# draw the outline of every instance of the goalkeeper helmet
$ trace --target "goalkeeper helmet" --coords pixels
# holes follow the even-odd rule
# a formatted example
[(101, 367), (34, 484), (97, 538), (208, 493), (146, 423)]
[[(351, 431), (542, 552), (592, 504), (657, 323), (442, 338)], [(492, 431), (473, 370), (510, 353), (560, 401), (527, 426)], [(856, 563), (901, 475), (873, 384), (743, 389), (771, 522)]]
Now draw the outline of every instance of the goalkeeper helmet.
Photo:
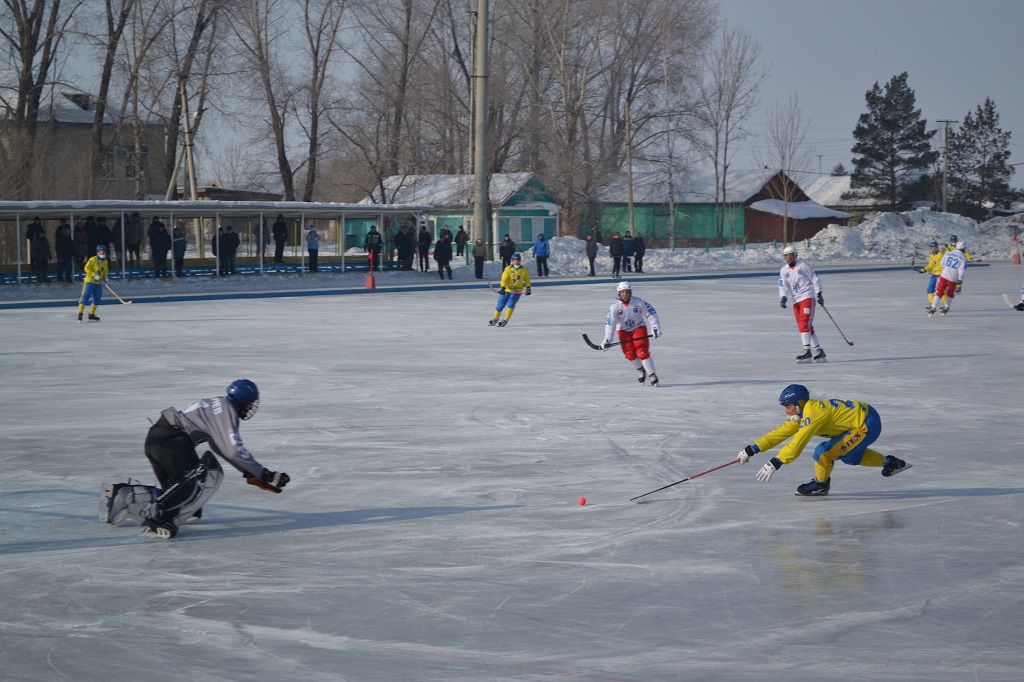
[(791, 384), (784, 389), (780, 395), (779, 402), (781, 406), (795, 405), (799, 406), (801, 400), (805, 401), (809, 400), (809, 391), (805, 386), (797, 384)]
[(241, 419), (245, 420), (251, 418), (257, 411), (259, 404), (259, 392), (257, 386), (251, 381), (247, 379), (239, 379), (232, 382), (227, 388), (227, 399), (235, 408)]

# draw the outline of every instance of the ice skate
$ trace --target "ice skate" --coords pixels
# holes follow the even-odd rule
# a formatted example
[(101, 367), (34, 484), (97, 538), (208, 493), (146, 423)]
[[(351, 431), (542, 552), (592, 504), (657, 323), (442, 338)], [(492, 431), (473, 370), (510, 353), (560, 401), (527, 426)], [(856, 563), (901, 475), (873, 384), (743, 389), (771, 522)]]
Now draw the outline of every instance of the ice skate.
[(502, 327), (503, 327), (507, 325), (509, 320), (508, 318), (504, 318), (499, 321), (498, 320), (497, 326)]
[(927, 306), (926, 309), (927, 314), (929, 317), (933, 316), (935, 312), (935, 308), (932, 306)]
[(940, 311), (942, 316), (946, 316), (949, 310), (948, 306), (943, 306)]
[(83, 319), (83, 313), (81, 312), (79, 312), (77, 318), (78, 322), (81, 323), (82, 323)]
[(149, 510), (145, 513), (146, 518), (142, 523), (142, 535), (162, 539), (171, 539), (177, 534), (178, 528), (176, 523), (172, 520), (166, 518), (159, 504), (154, 503)]
[(498, 318), (493, 318), (489, 320), (488, 324), (489, 326), (493, 326), (498, 325), (499, 321)]
[(797, 490), (795, 494), (799, 496), (825, 496), (829, 494), (830, 484), (830, 478), (821, 483), (817, 479), (813, 479), (809, 482), (798, 486)]
[(885, 456), (883, 467), (881, 472), (883, 477), (890, 477), (913, 466), (900, 459), (893, 456)]
[(642, 385), (644, 384), (647, 378), (647, 374), (646, 370), (642, 367), (637, 369), (638, 373), (638, 382)]
[(819, 348), (817, 353), (813, 357), (813, 361), (816, 363), (827, 363), (826, 355), (823, 349)]
[(796, 356), (796, 360), (798, 364), (807, 364), (812, 362), (812, 356), (811, 351), (807, 348), (802, 355)]
[(657, 375), (653, 373), (649, 375), (650, 381), (650, 386), (653, 386), (652, 387), (656, 386), (659, 382)]
[(87, 319), (90, 321), (94, 321), (98, 322), (100, 321), (100, 317), (92, 313), (90, 313)]

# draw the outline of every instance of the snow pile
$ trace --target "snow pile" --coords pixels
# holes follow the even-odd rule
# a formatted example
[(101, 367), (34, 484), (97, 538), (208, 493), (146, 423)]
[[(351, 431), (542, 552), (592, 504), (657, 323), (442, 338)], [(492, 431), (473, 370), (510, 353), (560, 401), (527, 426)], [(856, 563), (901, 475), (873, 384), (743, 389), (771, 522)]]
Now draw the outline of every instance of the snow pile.
[[(931, 240), (945, 245), (955, 233), (977, 261), (1010, 261), (1016, 252), (1013, 236), (1024, 228), (1024, 215), (996, 218), (981, 224), (963, 216), (920, 209), (911, 212), (877, 214), (852, 227), (830, 225), (813, 238), (796, 244), (801, 256), (818, 269), (823, 265), (857, 262), (867, 263), (923, 261), (928, 253)], [(122, 297), (177, 294), (364, 287), (366, 272), (304, 274), (242, 275), (227, 277), (193, 277), (163, 281), (151, 279), (119, 280), (116, 272), (111, 272), (111, 284)], [(713, 271), (735, 269), (772, 269), (781, 267), (783, 245), (779, 243), (716, 248), (647, 249), (643, 272), (653, 274), (692, 271)], [(581, 277), (589, 272), (584, 240), (573, 237), (552, 237), (549, 261), (550, 276)], [(0, 300), (51, 299), (75, 299), (80, 292), (79, 285), (0, 285)], [(377, 275), (377, 286), (433, 283), (437, 281), (436, 264), (432, 260), (430, 273), (386, 271)], [(452, 264), (455, 281), (475, 282), (472, 264), (457, 256)], [(606, 245), (599, 245), (595, 266), (599, 276), (611, 275), (612, 260)], [(495, 282), (500, 276), (500, 262), (488, 262), (485, 267), (485, 279)], [(524, 252), (524, 265), (535, 275), (535, 264), (530, 249)], [(331, 260), (332, 249), (321, 248), (321, 260)]]

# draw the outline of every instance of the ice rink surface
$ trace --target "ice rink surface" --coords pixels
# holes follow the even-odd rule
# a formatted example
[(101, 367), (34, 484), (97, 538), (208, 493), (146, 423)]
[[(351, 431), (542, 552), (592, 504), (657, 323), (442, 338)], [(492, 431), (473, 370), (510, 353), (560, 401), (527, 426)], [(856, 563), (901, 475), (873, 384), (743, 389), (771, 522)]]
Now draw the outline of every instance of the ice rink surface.
[[(855, 346), (847, 346), (823, 311), (815, 321), (830, 362), (797, 366), (799, 341), (791, 311), (778, 308), (773, 267), (757, 278), (635, 282), (634, 293), (657, 306), (665, 335), (652, 344), (661, 386), (641, 387), (620, 352), (589, 350), (580, 333), (599, 339), (615, 283), (562, 286), (540, 280), (505, 329), (487, 327), (495, 296), (487, 289), (102, 306), (102, 323), (75, 324), (74, 306), (2, 311), (3, 436), (0, 458), (0, 679), (11, 681), (320, 681), (675, 680), (1019, 680), (1024, 659), (1024, 501), (1021, 391), (1023, 314), (1006, 308), (1003, 293), (1015, 298), (1024, 270), (1004, 263), (971, 270), (948, 318), (925, 317), (924, 278), (907, 271), (822, 274), (829, 311)], [(169, 541), (142, 539), (134, 525), (112, 527), (96, 522), (97, 491), (103, 481), (155, 481), (141, 450), (147, 427), (163, 408), (217, 395), (239, 376), (253, 379), (262, 390), (260, 412), (240, 432), (260, 463), (293, 476), (281, 496), (257, 490), (232, 469), (201, 521)], [(829, 498), (797, 498), (794, 489), (812, 477), (812, 445), (767, 483), (754, 482), (765, 454), (633, 502), (627, 499), (729, 461), (739, 449), (783, 421), (778, 392), (791, 382), (805, 383), (813, 396), (866, 400), (882, 414), (883, 431), (874, 448), (906, 459), (914, 468), (886, 480), (874, 469), (837, 464)]]

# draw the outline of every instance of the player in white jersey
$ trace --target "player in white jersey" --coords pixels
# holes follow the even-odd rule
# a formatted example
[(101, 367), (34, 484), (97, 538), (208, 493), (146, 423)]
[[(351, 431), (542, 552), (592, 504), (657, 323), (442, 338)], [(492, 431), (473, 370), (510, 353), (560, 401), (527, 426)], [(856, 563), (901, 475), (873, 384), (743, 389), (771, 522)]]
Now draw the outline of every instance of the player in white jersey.
[(215, 456), (208, 452), (200, 459), (196, 453), (195, 446), (207, 442), (211, 450), (241, 472), (249, 484), (279, 494), (289, 481), (288, 474), (267, 470), (245, 449), (238, 431), (239, 420), (251, 418), (259, 407), (259, 392), (254, 382), (240, 378), (229, 385), (225, 396), (200, 400), (180, 411), (172, 407), (165, 409), (147, 433), (144, 451), (162, 488), (129, 483), (105, 484), (101, 487), (99, 521), (116, 525), (130, 518), (141, 521), (145, 533), (165, 539), (174, 538), (181, 524), (200, 518), (202, 506), (216, 491), (224, 475)]
[(623, 353), (638, 372), (638, 380), (642, 385), (649, 377), (651, 386), (656, 386), (658, 381), (653, 360), (650, 355), (649, 336), (657, 338), (661, 335), (660, 321), (653, 306), (644, 300), (632, 296), (631, 285), (625, 280), (617, 285), (617, 301), (611, 305), (606, 316), (603, 349), (607, 349), (612, 342), (613, 335), (617, 334)]
[(940, 262), (942, 269), (936, 287), (935, 297), (928, 311), (929, 317), (933, 315), (938, 301), (942, 301), (941, 313), (944, 317), (948, 312), (951, 301), (961, 289), (966, 267), (967, 259), (964, 252), (964, 243), (961, 241), (956, 243), (955, 248), (944, 255)]
[(817, 338), (813, 324), (815, 304), (823, 305), (822, 287), (818, 274), (804, 261), (798, 259), (798, 250), (793, 246), (787, 246), (783, 252), (786, 263), (780, 270), (779, 286), (780, 306), (786, 309), (788, 300), (792, 300), (794, 314), (800, 334), (803, 352), (795, 358), (799, 364), (814, 362), (826, 362), (826, 355)]

